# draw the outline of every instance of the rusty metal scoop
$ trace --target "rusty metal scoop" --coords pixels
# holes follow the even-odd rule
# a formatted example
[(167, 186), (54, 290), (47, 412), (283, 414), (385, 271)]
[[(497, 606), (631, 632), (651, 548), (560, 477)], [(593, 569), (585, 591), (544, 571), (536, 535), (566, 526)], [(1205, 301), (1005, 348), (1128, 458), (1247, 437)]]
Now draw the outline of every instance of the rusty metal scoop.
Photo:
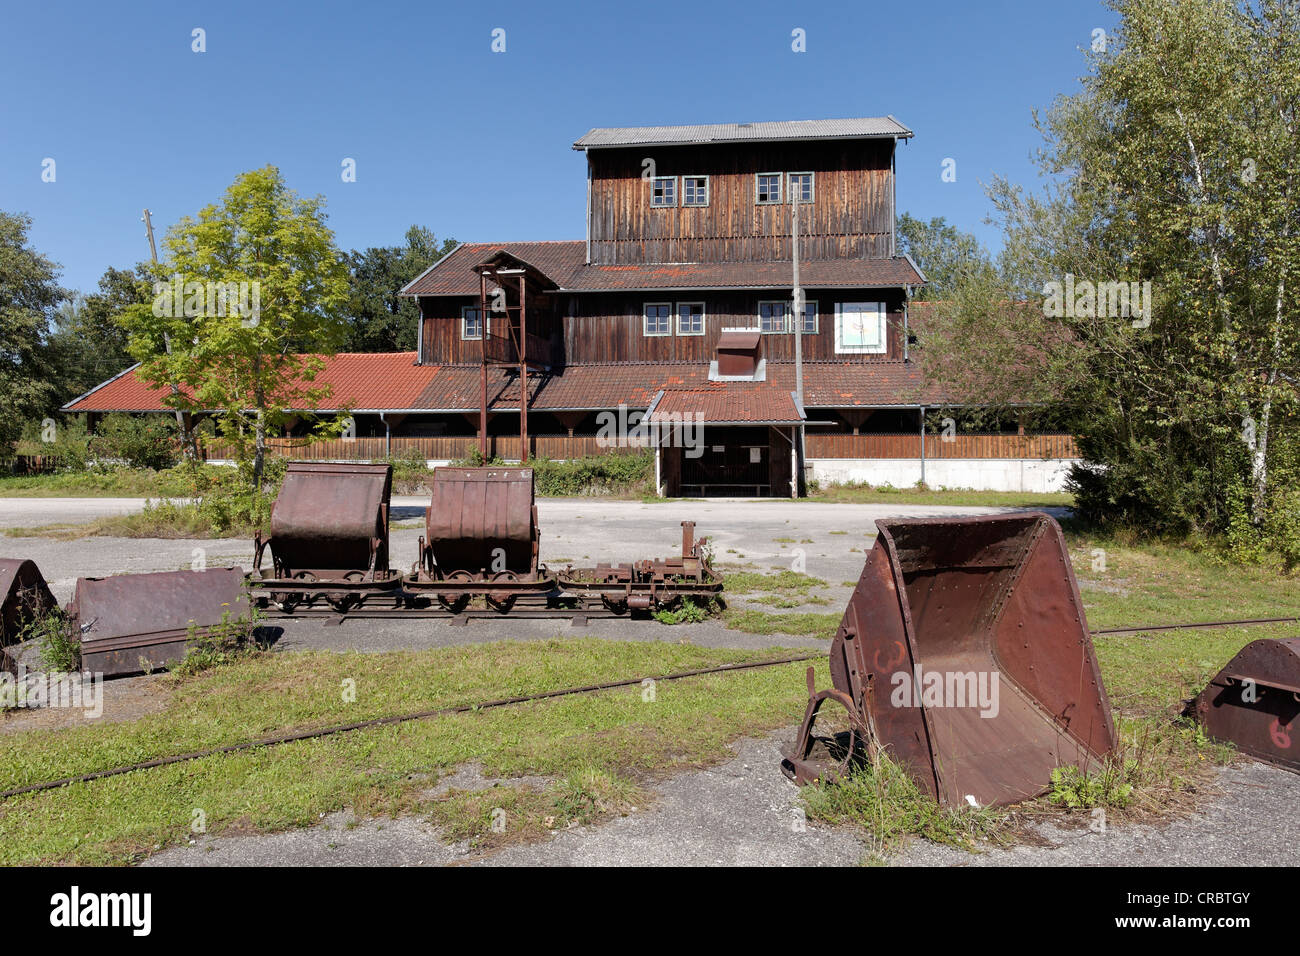
[(224, 624), (247, 626), (251, 620), (243, 570), (232, 568), (119, 575), (106, 578), (79, 578), (69, 613), (80, 633), (83, 668), (109, 676), (135, 673), (176, 663), (184, 657), (192, 629), (196, 637)]
[[(857, 744), (881, 748), (907, 769), (920, 787), (945, 804), (1004, 804), (1035, 796), (1048, 788), (1051, 770), (1063, 764), (1089, 768), (1115, 748), (1115, 730), (1070, 561), (1059, 526), (1050, 516), (1037, 512), (974, 518), (879, 520), (877, 538), (829, 652), (833, 692), (812, 693), (798, 739), (781, 766), (788, 776), (802, 784), (847, 770)], [(837, 763), (815, 759), (814, 751), (828, 743), (811, 733), (820, 708), (828, 700), (847, 709), (854, 740), (839, 742)]]
[(25, 625), (33, 619), (55, 608), (56, 601), (36, 564), (32, 560), (0, 558), (0, 647), (18, 640)]
[(1295, 772), (1300, 772), (1300, 740), (1293, 739), (1300, 730), (1295, 721), (1300, 711), (1300, 638), (1256, 640), (1246, 646), (1218, 673), (1195, 699), (1190, 708), (1208, 736), (1231, 742), (1247, 754)]

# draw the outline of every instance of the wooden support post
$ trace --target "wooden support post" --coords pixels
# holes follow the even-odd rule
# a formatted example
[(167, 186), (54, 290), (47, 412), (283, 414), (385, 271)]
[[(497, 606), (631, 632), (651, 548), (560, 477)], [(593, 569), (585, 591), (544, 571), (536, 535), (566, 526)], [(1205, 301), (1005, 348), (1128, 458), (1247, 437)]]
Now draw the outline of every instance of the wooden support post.
[(520, 360), (520, 424), (521, 446), (521, 464), (526, 464), (529, 459), (528, 434), (528, 406), (529, 402), (528, 385), (527, 324), (526, 309), (526, 273), (519, 276), (519, 343), (518, 347)]
[(486, 291), (486, 276), (480, 272), (480, 312), (479, 316), (481, 337), (480, 339), (481, 353), (479, 436), (481, 457), (485, 461), (489, 460), (487, 422), (487, 367), (488, 329)]

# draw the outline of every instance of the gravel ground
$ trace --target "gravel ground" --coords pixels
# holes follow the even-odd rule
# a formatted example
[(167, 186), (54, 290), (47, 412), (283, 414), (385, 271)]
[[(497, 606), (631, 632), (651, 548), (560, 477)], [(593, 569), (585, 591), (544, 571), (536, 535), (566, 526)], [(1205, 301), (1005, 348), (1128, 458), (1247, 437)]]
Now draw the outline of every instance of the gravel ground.
[[(715, 767), (674, 776), (657, 787), (652, 805), (601, 824), (559, 831), (546, 841), (477, 854), (464, 843), (445, 844), (434, 827), (418, 818), (356, 821), (349, 813), (332, 814), (317, 827), (268, 835), (205, 836), (154, 856), (145, 865), (215, 866), (302, 865), (432, 865), (547, 866), (724, 865), (761, 866), (854, 865), (872, 860), (873, 848), (851, 829), (828, 827), (802, 819), (797, 789), (778, 770), (780, 748), (793, 737), (794, 727), (770, 737), (738, 741), (735, 758)], [(976, 853), (913, 839), (886, 860), (895, 866), (1215, 866), (1227, 860), (1258, 866), (1293, 866), (1300, 863), (1300, 824), (1291, 810), (1300, 798), (1300, 777), (1260, 763), (1245, 761), (1220, 771), (1216, 795), (1194, 815), (1157, 826), (1109, 826), (1102, 832), (1050, 824), (1034, 826), (1034, 844), (1005, 849), (990, 847)]]

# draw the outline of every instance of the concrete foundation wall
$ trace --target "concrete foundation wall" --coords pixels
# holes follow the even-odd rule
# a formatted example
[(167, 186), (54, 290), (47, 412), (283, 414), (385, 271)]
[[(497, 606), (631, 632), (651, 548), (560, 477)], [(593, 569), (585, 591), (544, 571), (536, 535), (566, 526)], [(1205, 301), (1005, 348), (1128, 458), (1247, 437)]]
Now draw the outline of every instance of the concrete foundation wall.
[[(943, 488), (1040, 493), (1065, 491), (1065, 479), (1075, 459), (1030, 460), (1014, 459), (933, 459), (924, 462), (924, 480), (928, 487)], [(923, 479), (921, 459), (808, 459), (810, 477), (821, 484), (844, 483), (864, 483), (876, 486), (910, 487)]]

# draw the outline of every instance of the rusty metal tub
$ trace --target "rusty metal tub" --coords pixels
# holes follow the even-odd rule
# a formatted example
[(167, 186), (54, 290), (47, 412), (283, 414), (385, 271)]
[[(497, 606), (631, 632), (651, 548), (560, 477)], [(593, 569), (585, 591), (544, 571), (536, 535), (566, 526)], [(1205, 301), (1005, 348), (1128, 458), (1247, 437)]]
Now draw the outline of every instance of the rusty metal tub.
[(1193, 701), (1190, 710), (1207, 735), (1235, 744), (1244, 753), (1294, 772), (1300, 772), (1300, 727), (1295, 720), (1300, 714), (1300, 638), (1255, 640), (1237, 653)]
[(469, 468), (443, 467), (434, 471), (431, 501), (426, 514), (425, 570), (432, 575), (444, 577), (455, 570), (489, 578), (506, 572), (525, 581), (537, 576), (539, 531), (534, 495), (534, 476), (532, 468), (485, 467)]
[(26, 625), (35, 618), (54, 609), (57, 604), (44, 578), (36, 564), (32, 560), (0, 558), (0, 647), (17, 641)]
[(229, 626), (234, 636), (246, 635), (250, 622), (249, 606), (243, 569), (231, 568), (122, 575), (105, 578), (79, 578), (69, 614), (81, 637), (82, 668), (108, 676), (130, 674), (173, 664), (184, 658), (192, 627), (195, 636), (209, 635), (214, 627)]
[(809, 670), (810, 701), (797, 743), (782, 765), (787, 775), (802, 783), (847, 769), (851, 752), (839, 764), (814, 759), (813, 723), (822, 704), (831, 700), (849, 711), (852, 743), (883, 747), (929, 793), (945, 804), (1006, 804), (1043, 793), (1056, 766), (1093, 767), (1116, 747), (1115, 730), (1073, 571), (1059, 526), (1045, 513), (1026, 513), (978, 518), (879, 520), (877, 539), (832, 644), (830, 662), (833, 690), (815, 694)]

